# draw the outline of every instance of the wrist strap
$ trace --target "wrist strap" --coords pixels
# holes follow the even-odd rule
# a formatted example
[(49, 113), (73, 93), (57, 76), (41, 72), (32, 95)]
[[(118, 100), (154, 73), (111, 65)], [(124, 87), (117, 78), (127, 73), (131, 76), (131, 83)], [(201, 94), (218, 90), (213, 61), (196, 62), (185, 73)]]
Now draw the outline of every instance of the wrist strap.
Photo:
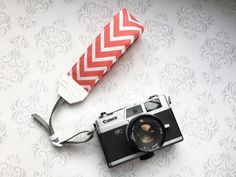
[[(67, 102), (61, 97), (60, 97), (54, 106), (51, 113), (49, 120), (49, 124), (40, 116), (37, 114), (33, 114), (31, 115), (34, 119), (35, 120), (43, 126), (49, 134), (50, 139), (53, 145), (58, 146), (56, 147), (61, 147), (65, 144), (78, 144), (86, 142), (90, 140), (94, 137), (95, 130), (86, 130), (79, 132), (68, 138), (62, 141), (60, 141), (58, 136), (56, 134), (53, 128), (52, 124), (52, 120), (53, 114), (58, 107), (60, 105), (65, 102)], [(80, 134), (85, 134), (88, 136), (85, 140), (81, 141), (73, 141), (72, 139), (77, 136), (82, 135)]]
[[(67, 74), (67, 75), (63, 77), (59, 83), (59, 87), (58, 92), (61, 97), (58, 100), (53, 108), (51, 115), (50, 114), (49, 124), (45, 121), (37, 114), (32, 114), (35, 120), (39, 122), (49, 133), (50, 138), (52, 143), (56, 146), (62, 146), (67, 143), (83, 143), (88, 141), (93, 138), (95, 130), (90, 131), (88, 130), (79, 132), (71, 137), (61, 142), (58, 137), (55, 133), (52, 126), (52, 116), (57, 107), (66, 100), (70, 104), (83, 101), (87, 97), (89, 93), (103, 76), (113, 65), (121, 56), (141, 34), (145, 28), (124, 8), (121, 11), (116, 14), (110, 22), (106, 25), (101, 33), (96, 37), (94, 41), (81, 56), (77, 62), (73, 66)], [(72, 139), (81, 134), (85, 134), (89, 137), (83, 141), (72, 141)]]

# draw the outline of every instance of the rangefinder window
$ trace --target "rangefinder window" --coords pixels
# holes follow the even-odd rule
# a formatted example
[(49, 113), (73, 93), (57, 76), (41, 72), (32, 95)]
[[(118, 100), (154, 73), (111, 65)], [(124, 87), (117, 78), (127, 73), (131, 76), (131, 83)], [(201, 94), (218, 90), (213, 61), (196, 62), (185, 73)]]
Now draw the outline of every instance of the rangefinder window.
[(143, 112), (141, 105), (138, 105), (127, 109), (126, 112), (126, 116), (127, 118), (141, 113)]
[(144, 103), (145, 109), (146, 107), (146, 111), (149, 112), (159, 108), (162, 107), (161, 103), (159, 99), (160, 98), (155, 98), (157, 99), (154, 99), (150, 101)]

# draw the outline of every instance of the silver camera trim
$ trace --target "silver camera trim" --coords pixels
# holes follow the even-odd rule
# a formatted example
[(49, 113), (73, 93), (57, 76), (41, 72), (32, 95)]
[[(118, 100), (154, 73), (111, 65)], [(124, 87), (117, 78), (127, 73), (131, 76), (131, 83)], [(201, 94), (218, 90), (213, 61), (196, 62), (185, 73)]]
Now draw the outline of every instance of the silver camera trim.
[[(134, 159), (143, 155), (147, 153), (143, 152), (140, 151), (140, 152), (132, 154), (123, 158), (116, 160), (108, 164), (111, 166), (114, 166), (124, 162), (130, 160)], [(163, 147), (168, 146), (168, 145), (173, 143), (176, 142), (180, 141), (184, 138), (181, 136), (179, 137), (178, 137), (174, 139), (168, 141), (163, 144)]]
[[(98, 134), (104, 133), (108, 131), (112, 130), (118, 127), (128, 124), (130, 120), (138, 115), (147, 114), (155, 114), (159, 112), (161, 112), (170, 108), (170, 104), (169, 103), (164, 95), (158, 95), (160, 96), (155, 96), (152, 98), (142, 102), (138, 104), (131, 105), (131, 106), (120, 109), (111, 113), (105, 114), (97, 120), (96, 120), (95, 124), (96, 124)], [(149, 112), (146, 111), (144, 104), (145, 103), (149, 101), (157, 99), (157, 98), (159, 99), (162, 106), (162, 107), (159, 108)], [(139, 114), (126, 118), (126, 110), (135, 106), (139, 106), (140, 104), (143, 112)]]

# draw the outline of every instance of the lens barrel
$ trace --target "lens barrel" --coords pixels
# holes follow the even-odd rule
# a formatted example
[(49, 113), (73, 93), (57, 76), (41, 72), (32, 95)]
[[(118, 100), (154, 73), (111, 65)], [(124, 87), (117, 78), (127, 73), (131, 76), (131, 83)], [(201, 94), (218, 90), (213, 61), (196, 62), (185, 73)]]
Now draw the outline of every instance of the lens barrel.
[(156, 117), (156, 116), (148, 114), (143, 114), (136, 117), (135, 117), (131, 120), (127, 126), (126, 132), (127, 138), (132, 145), (139, 150), (145, 152), (151, 152), (155, 151), (161, 147), (165, 139), (165, 134), (166, 136), (164, 124)]

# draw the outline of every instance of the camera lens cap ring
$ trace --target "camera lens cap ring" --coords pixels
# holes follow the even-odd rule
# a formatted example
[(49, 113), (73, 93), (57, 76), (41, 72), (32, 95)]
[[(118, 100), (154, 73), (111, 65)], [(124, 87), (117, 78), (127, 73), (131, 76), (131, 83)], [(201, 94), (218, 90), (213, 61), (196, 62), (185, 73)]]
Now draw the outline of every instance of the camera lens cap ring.
[(153, 152), (160, 148), (164, 142), (166, 134), (164, 125), (156, 116), (148, 114), (143, 114), (137, 116), (132, 119), (131, 120), (127, 126), (126, 133), (128, 141), (137, 149), (144, 152)]

